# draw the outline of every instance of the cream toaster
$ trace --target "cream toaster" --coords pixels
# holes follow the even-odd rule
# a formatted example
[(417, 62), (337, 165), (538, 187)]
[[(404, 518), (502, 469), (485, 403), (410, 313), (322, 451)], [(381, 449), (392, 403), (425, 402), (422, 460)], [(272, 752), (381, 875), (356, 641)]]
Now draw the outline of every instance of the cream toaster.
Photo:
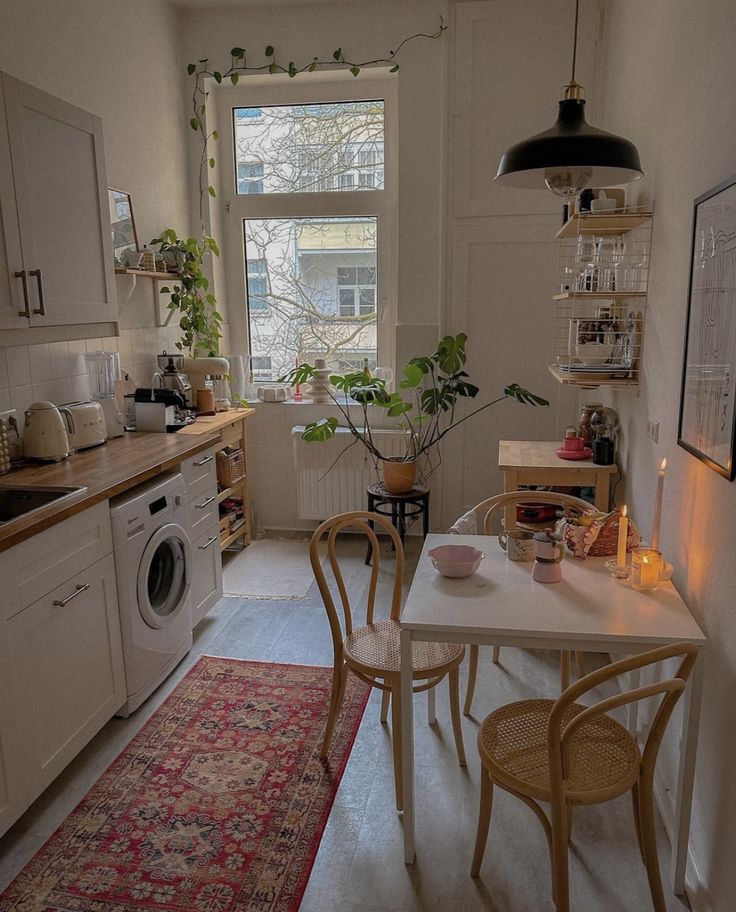
[(99, 402), (90, 400), (68, 403), (61, 407), (69, 411), (72, 419), (71, 428), (68, 434), (70, 448), (77, 451), (99, 445), (105, 442), (107, 438), (105, 417), (103, 409)]

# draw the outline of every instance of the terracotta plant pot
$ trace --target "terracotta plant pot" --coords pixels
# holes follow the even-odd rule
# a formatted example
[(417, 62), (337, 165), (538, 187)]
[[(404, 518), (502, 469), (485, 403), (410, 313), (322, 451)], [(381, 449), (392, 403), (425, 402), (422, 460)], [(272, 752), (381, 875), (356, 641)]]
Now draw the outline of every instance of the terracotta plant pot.
[(382, 464), (383, 478), (383, 485), (390, 493), (397, 494), (407, 493), (413, 488), (416, 480), (417, 470), (417, 466), (416, 461), (402, 461), (396, 458), (384, 460)]

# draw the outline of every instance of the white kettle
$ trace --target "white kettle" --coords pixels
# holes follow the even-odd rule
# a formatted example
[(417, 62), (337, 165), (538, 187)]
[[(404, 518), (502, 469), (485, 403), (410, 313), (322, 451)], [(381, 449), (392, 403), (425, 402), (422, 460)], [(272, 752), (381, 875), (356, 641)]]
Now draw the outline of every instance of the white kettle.
[(23, 440), (25, 458), (59, 462), (69, 456), (70, 450), (68, 433), (74, 433), (74, 420), (68, 408), (58, 408), (49, 401), (39, 401), (31, 404), (25, 414), (25, 422)]

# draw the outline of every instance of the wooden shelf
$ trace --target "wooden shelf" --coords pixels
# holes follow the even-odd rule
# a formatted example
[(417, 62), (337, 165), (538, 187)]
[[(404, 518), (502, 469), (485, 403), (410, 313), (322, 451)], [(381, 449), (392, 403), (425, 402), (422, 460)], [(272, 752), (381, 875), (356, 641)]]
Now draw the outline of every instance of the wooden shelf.
[(246, 480), (245, 476), (229, 487), (225, 489), (218, 494), (218, 504), (221, 503), (236, 492), (241, 492), (245, 484)]
[(608, 299), (619, 300), (629, 298), (645, 298), (648, 293), (644, 291), (604, 292), (571, 291), (553, 295), (552, 300), (557, 301), (571, 300), (575, 298), (602, 299)]
[(556, 238), (574, 238), (579, 234), (618, 235), (636, 229), (652, 218), (653, 213), (649, 211), (643, 212), (623, 212), (601, 213), (582, 213), (578, 215), (574, 215), (557, 231)]
[(115, 275), (127, 275), (138, 276), (160, 280), (173, 281), (180, 281), (181, 277), (175, 273), (156, 272), (138, 269), (134, 269), (123, 267), (115, 267)]
[[(247, 523), (243, 523), (236, 531), (220, 538), (220, 548), (223, 550), (231, 545), (238, 539), (243, 539), (244, 535), (247, 530)], [(244, 545), (249, 544), (249, 541), (244, 541)]]
[(569, 372), (564, 372), (559, 370), (556, 365), (548, 365), (549, 371), (561, 384), (582, 387), (588, 389), (596, 388), (600, 386), (604, 386), (616, 389), (637, 389), (639, 385), (638, 378), (600, 376), (596, 374), (588, 374), (583, 377), (571, 375)]

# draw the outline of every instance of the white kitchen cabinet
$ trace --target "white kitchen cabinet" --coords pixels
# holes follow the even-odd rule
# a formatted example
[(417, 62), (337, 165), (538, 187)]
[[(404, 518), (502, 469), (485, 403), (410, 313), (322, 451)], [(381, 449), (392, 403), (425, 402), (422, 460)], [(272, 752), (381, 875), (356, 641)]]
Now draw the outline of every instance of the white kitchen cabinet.
[(222, 560), (219, 545), (219, 526), (217, 520), (209, 529), (193, 541), (192, 546), (194, 568), (190, 598), (191, 606), (192, 624), (194, 628), (222, 596)]
[(37, 329), (88, 324), (112, 323), (118, 319), (107, 193), (107, 182), (101, 119), (3, 73), (0, 109), (0, 329)]
[(18, 711), (18, 700), (10, 669), (11, 646), (7, 633), (0, 624), (0, 834), (4, 832), (21, 814), (27, 805), (26, 794), (22, 774), (22, 762), (20, 754), (20, 747), (23, 742)]
[(30, 799), (35, 798), (59, 773), (124, 702), (126, 694), (113, 556), (109, 554), (21, 611), (8, 621), (13, 671), (24, 721), (24, 776)]
[(220, 546), (218, 499), (215, 447), (186, 459), (179, 467), (186, 484), (187, 496), (188, 531), (192, 540), (192, 586), (190, 594), (190, 611), (194, 628), (222, 595), (222, 568)]

